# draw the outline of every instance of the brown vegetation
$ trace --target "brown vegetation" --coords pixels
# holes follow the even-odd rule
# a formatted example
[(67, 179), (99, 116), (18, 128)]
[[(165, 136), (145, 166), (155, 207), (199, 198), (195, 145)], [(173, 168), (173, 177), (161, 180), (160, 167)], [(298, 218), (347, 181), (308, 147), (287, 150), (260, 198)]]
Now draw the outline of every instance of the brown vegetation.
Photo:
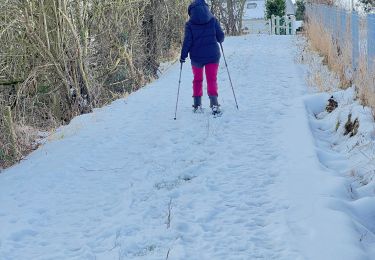
[[(359, 31), (360, 45), (360, 52), (358, 64), (358, 68), (353, 71), (352, 56), (352, 43), (350, 37), (350, 27), (351, 29), (350, 19), (348, 19), (347, 30), (343, 36), (345, 42), (340, 44), (334, 40), (334, 36), (324, 28), (324, 23), (312, 14), (308, 18), (305, 26), (308, 38), (312, 47), (324, 56), (323, 62), (338, 75), (342, 88), (345, 88), (353, 84), (356, 88), (358, 97), (363, 105), (371, 107), (375, 112), (375, 67), (371, 68), (368, 68), (368, 59), (363, 42), (367, 38), (366, 33), (367, 32), (365, 19), (360, 19)], [(319, 83), (324, 84), (324, 80)], [(318, 88), (325, 89), (324, 87), (320, 87)]]
[[(340, 79), (341, 87), (345, 89), (350, 86), (353, 80), (353, 74), (347, 72), (352, 68), (351, 59), (351, 46), (347, 35), (345, 42), (340, 44), (337, 41), (333, 40), (331, 33), (327, 31), (322, 22), (310, 18), (305, 26), (307, 35), (311, 45), (313, 49), (319, 52), (323, 57), (323, 64), (328, 65), (328, 67), (338, 75)], [(326, 88), (322, 86), (318, 87), (322, 89)], [(321, 84), (325, 84), (322, 80)]]
[(358, 97), (363, 105), (371, 107), (375, 115), (375, 68), (369, 71), (367, 67), (367, 62), (366, 60), (362, 58), (359, 62), (359, 68), (354, 81), (355, 84), (357, 89)]
[(332, 97), (328, 100), (328, 104), (326, 106), (326, 110), (328, 113), (332, 113), (338, 106), (338, 102), (335, 100), (333, 96), (330, 96)]
[(222, 23), (226, 33), (230, 35), (240, 35), (242, 32), (242, 19), (245, 6), (247, 0), (209, 0), (208, 3), (210, 2), (211, 10), (214, 14), (220, 21)]
[(358, 132), (359, 126), (359, 120), (357, 117), (353, 122), (352, 119), (352, 115), (351, 112), (348, 116), (348, 119), (346, 123), (345, 124), (345, 130), (344, 135), (349, 135), (351, 137), (355, 136)]
[(22, 158), (22, 156), (35, 147), (33, 143), (39, 131), (47, 130), (68, 122), (76, 115), (89, 112), (95, 107), (101, 106), (113, 100), (137, 89), (156, 76), (159, 64), (164, 58), (171, 58), (171, 54), (180, 44), (184, 26), (187, 5), (191, 1), (129, 0), (103, 1), (99, 0), (56, 0), (52, 1), (42, 0), (6, 1), (0, 2), (0, 162), (0, 166), (6, 166)]

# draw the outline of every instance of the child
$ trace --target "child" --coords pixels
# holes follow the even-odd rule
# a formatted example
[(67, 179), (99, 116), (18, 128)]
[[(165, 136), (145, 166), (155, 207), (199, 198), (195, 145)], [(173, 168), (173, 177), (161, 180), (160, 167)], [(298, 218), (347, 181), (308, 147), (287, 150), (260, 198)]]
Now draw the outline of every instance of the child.
[(181, 55), (180, 62), (184, 63), (189, 53), (190, 56), (194, 78), (193, 85), (194, 113), (201, 109), (201, 98), (203, 94), (202, 88), (203, 86), (203, 70), (205, 70), (207, 85), (207, 92), (210, 99), (210, 106), (212, 109), (213, 114), (221, 113), (218, 102), (218, 92), (217, 75), (220, 58), (220, 49), (218, 43), (222, 43), (224, 40), (224, 34), (218, 21), (210, 11), (208, 6), (204, 0), (194, 0), (190, 5), (188, 9), (188, 13), (190, 17), (189, 21), (185, 24), (185, 35)]

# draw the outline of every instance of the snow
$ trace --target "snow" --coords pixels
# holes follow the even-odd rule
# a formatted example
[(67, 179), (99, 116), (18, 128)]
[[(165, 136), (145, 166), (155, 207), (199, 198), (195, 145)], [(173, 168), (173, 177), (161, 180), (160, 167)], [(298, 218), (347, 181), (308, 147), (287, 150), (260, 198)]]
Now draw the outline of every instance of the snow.
[[(275, 48), (275, 46), (296, 46), (296, 36), (247, 35), (243, 37), (225, 39), (224, 48), (239, 104), (239, 111), (236, 109), (225, 66), (221, 64), (219, 74), (219, 97), (224, 113), (221, 118), (213, 118), (208, 111), (208, 98), (204, 98), (205, 114), (191, 113), (191, 88), (192, 74), (189, 64), (184, 64), (177, 120), (173, 120), (180, 64), (175, 64), (162, 75), (160, 79), (131, 95), (93, 113), (77, 117), (67, 126), (61, 128), (40, 148), (19, 164), (0, 174), (0, 259), (240, 259), (374, 259), (373, 221), (374, 211), (372, 189), (365, 190), (363, 186), (353, 187), (357, 200), (353, 199), (348, 184), (351, 177), (342, 173), (349, 167), (346, 155), (332, 149), (327, 140), (337, 137), (342, 147), (352, 140), (333, 130), (338, 113), (325, 114), (324, 109), (329, 94), (311, 94), (306, 86), (307, 66), (295, 63), (296, 48)], [(361, 114), (359, 107), (339, 101), (341, 107), (353, 106), (353, 117)], [(347, 91), (335, 96), (349, 98), (351, 91)], [(369, 126), (364, 125), (358, 132), (365, 134)]]
[(243, 20), (243, 30), (245, 33), (254, 34), (270, 34), (270, 27), (269, 22), (263, 19), (252, 19), (250, 20)]
[[(343, 212), (352, 219), (355, 228), (359, 234), (356, 237), (367, 253), (372, 259), (375, 255), (374, 243), (375, 239), (374, 233), (375, 229), (373, 222), (375, 214), (375, 185), (372, 181), (374, 174), (374, 166), (372, 162), (373, 158), (374, 150), (373, 142), (374, 138), (374, 123), (372, 113), (370, 109), (359, 104), (356, 98), (354, 87), (345, 90), (335, 91), (330, 93), (339, 104), (338, 108), (331, 113), (325, 111), (325, 104), (318, 109), (312, 108), (309, 112), (310, 124), (318, 149), (318, 156), (323, 166), (329, 171), (334, 172), (343, 184), (340, 186), (346, 188), (346, 192), (342, 192), (336, 196), (335, 201), (331, 207), (339, 211)], [(345, 125), (348, 119), (348, 114), (352, 114), (352, 120), (358, 118), (360, 123), (357, 134), (352, 137), (345, 135)], [(315, 103), (322, 103), (329, 98), (328, 92), (314, 95)]]

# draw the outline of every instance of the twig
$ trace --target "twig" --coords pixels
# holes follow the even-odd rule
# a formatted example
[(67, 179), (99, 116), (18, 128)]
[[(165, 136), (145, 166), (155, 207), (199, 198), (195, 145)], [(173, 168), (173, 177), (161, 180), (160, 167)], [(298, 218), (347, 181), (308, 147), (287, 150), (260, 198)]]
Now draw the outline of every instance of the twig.
[(100, 169), (89, 169), (82, 166), (80, 168), (86, 171), (93, 172), (99, 172), (114, 171), (121, 170), (125, 168), (125, 167), (116, 168)]
[(169, 255), (171, 248), (169, 248), (166, 256), (166, 260), (170, 259), (169, 258)]
[(171, 217), (172, 203), (172, 199), (171, 197), (168, 205), (168, 213), (167, 220), (166, 225), (167, 223), (167, 229), (169, 229), (171, 224)]

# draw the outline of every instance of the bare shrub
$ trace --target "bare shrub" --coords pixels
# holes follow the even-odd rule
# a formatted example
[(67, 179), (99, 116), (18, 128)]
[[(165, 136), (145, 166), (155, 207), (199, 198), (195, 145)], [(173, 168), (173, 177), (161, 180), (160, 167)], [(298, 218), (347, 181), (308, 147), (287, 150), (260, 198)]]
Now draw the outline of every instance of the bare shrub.
[[(160, 62), (174, 57), (176, 47), (180, 46), (189, 0), (169, 1), (148, 0), (144, 1), (122, 0), (108, 1), (96, 0), (58, 1), (34, 0), (20, 1), (0, 1), (0, 108), (10, 107), (13, 129), (17, 137), (25, 131), (49, 130), (59, 125), (68, 123), (74, 116), (90, 112), (93, 107), (101, 106), (119, 97), (136, 90), (157, 76), (157, 72)], [(7, 158), (0, 161), (0, 166), (19, 160), (29, 149), (23, 147), (31, 147), (34, 135), (17, 144), (18, 154), (9, 158), (10, 146), (9, 135), (4, 134), (6, 126), (4, 118), (4, 113), (0, 113), (0, 158)]]
[(211, 7), (211, 10), (214, 14), (219, 20), (222, 24), (224, 28), (226, 33), (230, 35), (240, 35), (242, 32), (242, 21), (246, 0), (208, 0)]

